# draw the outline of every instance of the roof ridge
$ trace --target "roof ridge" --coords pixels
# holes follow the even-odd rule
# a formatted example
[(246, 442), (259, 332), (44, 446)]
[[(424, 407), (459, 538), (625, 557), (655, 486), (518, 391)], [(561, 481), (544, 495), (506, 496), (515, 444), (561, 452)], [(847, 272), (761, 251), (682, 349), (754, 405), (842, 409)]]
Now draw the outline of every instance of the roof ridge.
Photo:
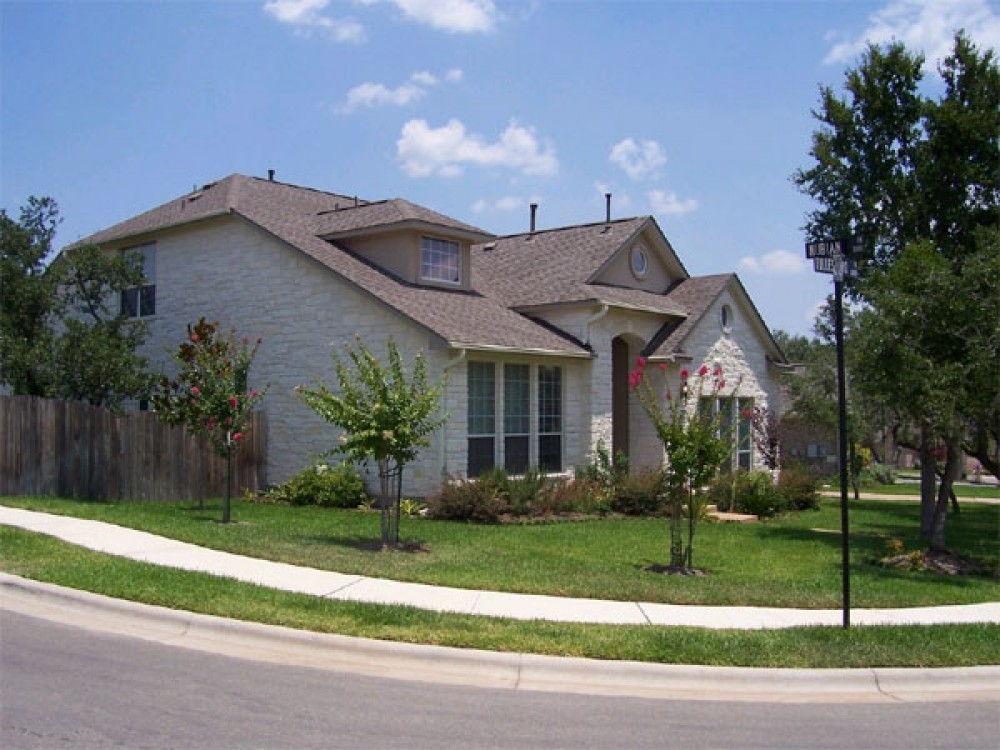
[(620, 224), (628, 222), (640, 221), (644, 221), (652, 217), (648, 215), (638, 215), (640, 216), (626, 217), (605, 221), (590, 222), (572, 225), (553, 227), (546, 229), (539, 229), (506, 235), (501, 235), (496, 239), (500, 240), (513, 239), (525, 236), (535, 236), (548, 233), (560, 232), (575, 229), (582, 229), (599, 226), (608, 226), (614, 224)]

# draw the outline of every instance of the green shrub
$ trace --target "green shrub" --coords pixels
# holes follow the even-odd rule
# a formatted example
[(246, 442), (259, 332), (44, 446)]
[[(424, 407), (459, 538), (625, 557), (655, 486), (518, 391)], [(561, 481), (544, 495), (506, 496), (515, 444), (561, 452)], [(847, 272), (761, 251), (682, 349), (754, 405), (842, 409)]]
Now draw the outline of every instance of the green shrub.
[(786, 510), (790, 506), (785, 496), (775, 485), (770, 472), (765, 471), (741, 472), (719, 475), (710, 485), (707, 495), (707, 500), (715, 504), (720, 511), (750, 514), (760, 517), (771, 517)]
[(636, 516), (659, 515), (662, 511), (665, 504), (663, 474), (659, 471), (646, 471), (637, 473), (628, 474), (620, 478), (611, 502), (611, 510), (625, 515)]
[(439, 492), (428, 500), (428, 515), (434, 519), (469, 521), (479, 523), (496, 523), (507, 510), (507, 501), (505, 496), (498, 491), (497, 477), (495, 475), (475, 480), (455, 480), (444, 483)]
[(510, 513), (516, 516), (533, 515), (545, 515), (551, 512), (547, 509), (548, 503), (546, 499), (550, 483), (546, 476), (537, 468), (529, 467), (521, 477), (507, 477), (506, 486), (506, 495)]
[(268, 493), (276, 501), (289, 503), (293, 505), (318, 505), (324, 507), (347, 508), (355, 508), (367, 501), (363, 480), (354, 466), (346, 463), (331, 465), (323, 463), (318, 463), (305, 469)]
[(884, 464), (876, 463), (870, 466), (867, 470), (873, 482), (880, 485), (891, 485), (896, 483), (897, 476), (895, 470), (891, 467)]
[(771, 517), (785, 510), (787, 506), (785, 498), (775, 487), (772, 475), (767, 471), (738, 472), (736, 482), (736, 512), (756, 515), (760, 517)]
[(816, 510), (820, 508), (819, 481), (815, 475), (805, 467), (792, 465), (783, 469), (780, 474), (777, 485), (777, 490), (783, 497), (788, 507), (794, 510)]

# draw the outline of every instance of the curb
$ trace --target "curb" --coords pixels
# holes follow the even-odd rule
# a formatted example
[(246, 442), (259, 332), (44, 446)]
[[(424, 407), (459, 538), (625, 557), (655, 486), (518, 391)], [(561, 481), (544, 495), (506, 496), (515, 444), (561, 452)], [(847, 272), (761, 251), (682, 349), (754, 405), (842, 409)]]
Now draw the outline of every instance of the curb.
[(0, 573), (0, 609), (111, 634), (243, 659), (418, 682), (505, 689), (661, 699), (806, 703), (869, 703), (975, 701), (1000, 701), (1000, 666), (929, 669), (763, 669), (670, 665), (508, 653), (410, 644), (319, 633), (229, 619), (125, 601)]

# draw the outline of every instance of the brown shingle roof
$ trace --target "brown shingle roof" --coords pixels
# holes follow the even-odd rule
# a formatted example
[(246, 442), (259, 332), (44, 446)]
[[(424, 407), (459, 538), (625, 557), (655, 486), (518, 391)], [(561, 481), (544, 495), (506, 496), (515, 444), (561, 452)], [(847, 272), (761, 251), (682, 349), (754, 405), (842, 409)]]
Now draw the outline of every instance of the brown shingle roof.
[(688, 278), (680, 282), (667, 292), (665, 296), (667, 302), (683, 312), (684, 319), (666, 325), (650, 343), (646, 350), (647, 356), (669, 356), (683, 353), (683, 344), (689, 334), (704, 316), (709, 308), (736, 277), (731, 273)]
[(589, 282), (613, 254), (644, 229), (651, 220), (647, 217), (632, 218), (505, 237), (473, 248), (473, 286), (511, 308), (518, 309), (591, 301), (651, 310), (670, 315), (685, 314), (663, 295), (637, 289), (618, 287)]
[[(354, 205), (354, 198), (241, 175), (233, 175), (88, 237), (80, 242), (99, 244), (127, 240), (151, 232), (227, 214), (237, 214), (309, 256), (380, 301), (455, 346), (546, 352), (568, 356), (590, 356), (582, 345), (511, 310), (491, 298), (475, 292), (454, 291), (411, 285), (363, 260), (343, 248), (321, 238), (340, 215), (355, 211), (337, 211), (338, 206)], [(429, 222), (440, 215), (401, 200), (371, 204), (366, 201), (359, 209), (373, 207), (367, 215), (374, 224), (402, 216), (410, 220)], [(448, 219), (449, 228), (475, 232), (479, 238), (489, 237), (488, 233)]]

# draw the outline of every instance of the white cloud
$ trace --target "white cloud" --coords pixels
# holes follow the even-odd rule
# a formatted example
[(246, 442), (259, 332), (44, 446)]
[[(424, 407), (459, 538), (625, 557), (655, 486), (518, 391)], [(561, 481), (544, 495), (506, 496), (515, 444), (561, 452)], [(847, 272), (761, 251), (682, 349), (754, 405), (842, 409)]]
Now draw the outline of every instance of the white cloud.
[[(380, 83), (366, 82), (352, 88), (348, 93), (346, 102), (339, 108), (339, 112), (350, 113), (362, 107), (389, 106), (405, 106), (418, 100), (424, 96), (428, 89), (439, 84), (440, 79), (428, 71), (416, 71), (406, 82), (395, 88), (390, 88)], [(452, 82), (461, 80), (462, 70), (452, 69), (445, 74), (445, 80)]]
[(676, 193), (659, 190), (654, 190), (647, 193), (647, 197), (649, 201), (653, 213), (671, 216), (677, 216), (686, 214), (695, 211), (699, 208), (699, 202), (695, 199), (680, 199)]
[(264, 11), (280, 22), (293, 26), (297, 33), (307, 34), (316, 28), (328, 34), (337, 42), (350, 43), (359, 43), (365, 41), (366, 36), (363, 26), (352, 18), (333, 18), (322, 13), (329, 4), (329, 0), (269, 0), (264, 5)]
[(499, 21), (499, 13), (493, 0), (363, 0), (364, 4), (370, 5), (379, 2), (390, 2), (398, 8), (406, 18), (417, 23), (423, 24), (435, 29), (452, 33), (483, 33), (492, 31)]
[(456, 119), (449, 120), (447, 124), (439, 128), (432, 128), (425, 120), (417, 119), (404, 124), (397, 146), (397, 154), (405, 172), (411, 176), (455, 176), (461, 173), (465, 165), (508, 168), (531, 175), (552, 176), (558, 171), (558, 162), (551, 144), (540, 144), (532, 128), (522, 126), (513, 120), (495, 143), (487, 143), (480, 135), (468, 133), (463, 123)]
[(477, 200), (472, 206), (473, 212), (477, 214), (488, 213), (504, 213), (516, 211), (521, 209), (529, 203), (527, 199), (517, 196), (504, 196), (492, 201), (481, 199)]
[(809, 268), (809, 264), (802, 256), (786, 251), (778, 250), (759, 256), (747, 256), (742, 258), (739, 263), (740, 269), (754, 274), (776, 276), (788, 276), (806, 272)]
[(609, 158), (611, 162), (624, 170), (631, 179), (641, 179), (654, 174), (656, 170), (666, 162), (666, 153), (660, 144), (652, 140), (646, 140), (640, 144), (630, 137), (612, 146)]
[(826, 64), (852, 63), (870, 42), (879, 45), (895, 41), (903, 42), (910, 51), (921, 51), (926, 57), (925, 69), (933, 71), (939, 62), (952, 51), (954, 33), (964, 28), (970, 39), (982, 48), (1000, 48), (1000, 18), (985, 0), (894, 0), (868, 17), (869, 26), (859, 37), (838, 42), (831, 49), (824, 60)]

